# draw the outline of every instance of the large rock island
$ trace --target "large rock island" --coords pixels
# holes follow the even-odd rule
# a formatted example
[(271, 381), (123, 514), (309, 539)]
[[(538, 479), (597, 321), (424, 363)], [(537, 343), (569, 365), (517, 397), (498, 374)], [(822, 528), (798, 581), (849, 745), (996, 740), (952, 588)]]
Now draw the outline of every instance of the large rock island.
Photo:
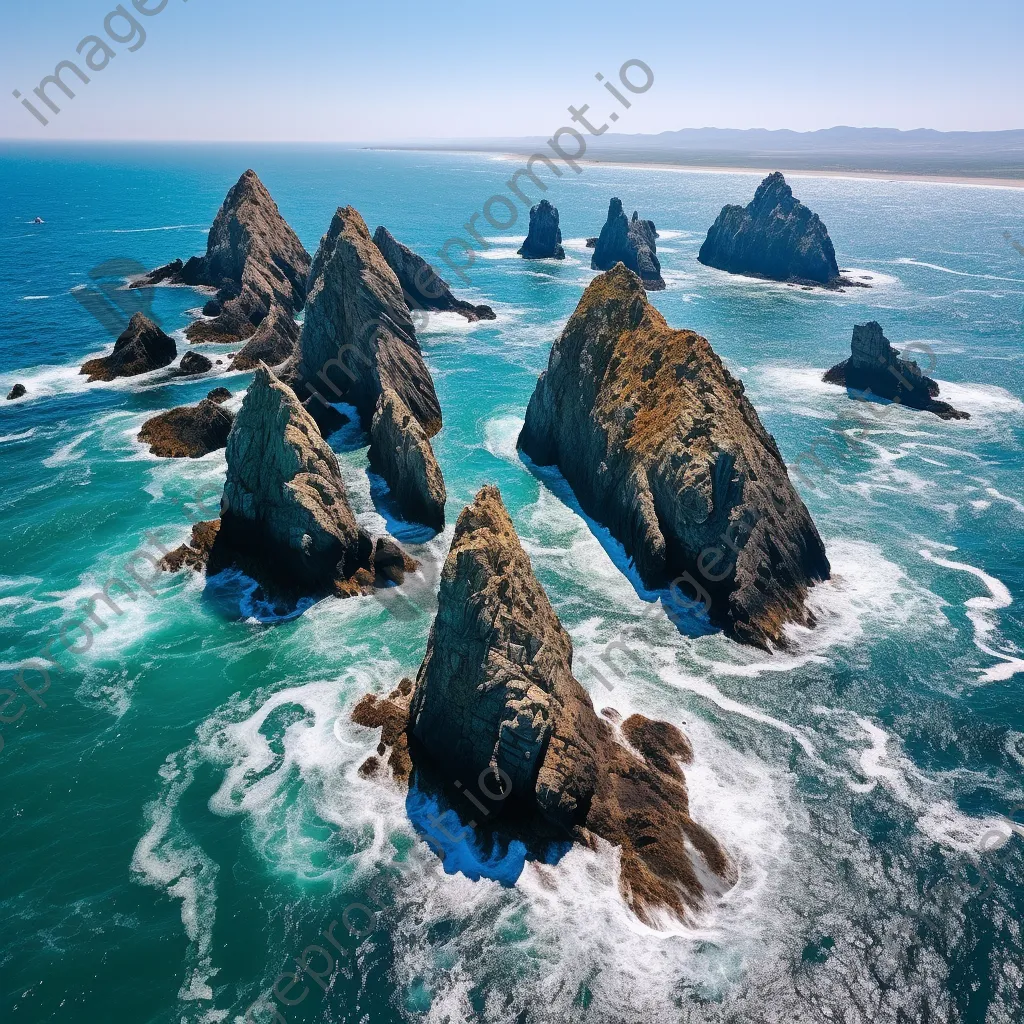
[(444, 503), (444, 485), (429, 440), (442, 426), (441, 410), (430, 374), (425, 364), (401, 283), (355, 209), (347, 207), (338, 210), (314, 258), (305, 322), (301, 336), (296, 388), (314, 417), (323, 415), (329, 403), (341, 401), (354, 405), (371, 438), (370, 459), (386, 481), (404, 517), (437, 526), (439, 502)]
[(831, 288), (864, 285), (840, 277), (833, 245), (824, 222), (793, 196), (792, 190), (780, 172), (774, 172), (763, 180), (748, 206), (726, 205), (710, 229), (698, 255), (699, 262), (730, 273), (808, 285), (818, 285)]
[(935, 414), (944, 419), (970, 419), (970, 414), (956, 409), (947, 403), (937, 400), (940, 388), (937, 382), (925, 375), (915, 361), (903, 359), (885, 336), (880, 323), (873, 321), (854, 326), (850, 358), (831, 368), (824, 376), (824, 381)]
[(229, 191), (210, 229), (206, 254), (163, 266), (136, 282), (133, 287), (172, 284), (214, 288), (217, 295), (206, 304), (203, 312), (212, 319), (197, 320), (189, 326), (185, 334), (191, 342), (247, 342), (234, 360), (234, 369), (251, 369), (263, 361), (275, 366), (294, 354), (299, 332), (293, 316), (304, 307), (310, 264), (309, 254), (281, 215), (274, 200), (254, 171), (248, 169)]
[(683, 919), (725, 890), (736, 877), (727, 855), (712, 835), (690, 818), (683, 764), (693, 757), (688, 741), (674, 726), (633, 715), (622, 724), (621, 733), (596, 714), (590, 697), (572, 674), (572, 644), (535, 575), (496, 488), (487, 486), (461, 514), (442, 573), (437, 613), (416, 682), (406, 679), (386, 698), (364, 697), (352, 715), (358, 724), (383, 728), (382, 744), (362, 768), (365, 775), (379, 773), (384, 753), (396, 777), (407, 780), (414, 771), (435, 771), (461, 788), (457, 780), (478, 780), (474, 787), (491, 798), (489, 811), (498, 823), (514, 811), (528, 835), (563, 837), (592, 846), (598, 836), (621, 848), (621, 891), (637, 915), (649, 922), (663, 909)]
[(457, 313), (471, 322), (497, 319), (493, 309), (486, 305), (477, 305), (455, 298), (448, 283), (421, 257), (399, 241), (383, 226), (378, 226), (373, 236), (373, 241), (400, 282), (407, 304), (411, 310), (419, 310)]
[(690, 331), (672, 329), (648, 300), (639, 278), (621, 265), (592, 281), (551, 352), (548, 368), (541, 376), (529, 404), (518, 446), (538, 465), (557, 465), (584, 509), (620, 540), (646, 586), (675, 588), (698, 595), (711, 621), (739, 640), (762, 646), (784, 643), (783, 627), (789, 622), (810, 624), (813, 620), (805, 604), (809, 586), (831, 574), (824, 547), (810, 515), (791, 484), (782, 455), (744, 394), (743, 385), (730, 374), (706, 339)]
[[(290, 388), (277, 379), (267, 366), (258, 367), (226, 443), (227, 476), (221, 504), (220, 525), (200, 524), (193, 536), (193, 544), (171, 553), (164, 562), (168, 569), (188, 565), (198, 569), (205, 560), (208, 575), (234, 566), (261, 584), (267, 594), (289, 600), (304, 596), (332, 594), (343, 597), (366, 592), (375, 584), (377, 560), (390, 563), (397, 547), (390, 539), (376, 543), (357, 524), (347, 498), (336, 457)], [(399, 551), (399, 559), (409, 567), (414, 564)]]
[(80, 374), (87, 375), (89, 382), (100, 381), (111, 381), (119, 377), (137, 376), (169, 365), (176, 357), (176, 347), (172, 338), (167, 335), (151, 320), (139, 311), (133, 315), (126, 329), (116, 340), (113, 352), (108, 356), (87, 360), (81, 368)]
[(527, 259), (564, 259), (565, 255), (560, 231), (558, 210), (545, 198), (538, 204), (531, 208), (528, 235), (517, 253)]
[(665, 289), (665, 285), (656, 251), (657, 232), (653, 221), (640, 219), (634, 210), (631, 221), (626, 216), (619, 198), (611, 198), (606, 222), (595, 242), (591, 265), (592, 269), (607, 271), (620, 262), (640, 277), (646, 289), (653, 290)]

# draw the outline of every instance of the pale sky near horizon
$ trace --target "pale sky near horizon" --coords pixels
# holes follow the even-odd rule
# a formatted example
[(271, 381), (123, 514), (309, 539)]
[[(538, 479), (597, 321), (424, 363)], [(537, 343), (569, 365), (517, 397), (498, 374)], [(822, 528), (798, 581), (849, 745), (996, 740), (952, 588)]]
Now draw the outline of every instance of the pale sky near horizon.
[[(0, 0), (0, 73), (7, 93), (0, 105), (0, 138), (328, 141), (366, 141), (549, 134), (568, 121), (567, 105), (588, 103), (605, 116), (616, 103), (593, 78), (599, 71), (615, 82), (623, 60), (639, 58), (654, 70), (655, 84), (622, 113), (616, 132), (657, 132), (693, 126), (816, 129), (838, 125), (977, 130), (1024, 128), (1023, 1), (886, 0), (828, 3), (806, 0), (689, 2), (685, 0), (647, 0), (634, 4), (601, 0), (512, 0), (506, 3), (307, 0), (289, 5), (271, 0), (168, 0), (162, 11), (145, 18), (122, 0), (146, 30), (146, 42), (130, 53), (132, 29), (123, 18), (111, 24), (128, 42), (114, 42), (104, 32), (104, 19), (118, 5), (110, 0)], [(65, 71), (76, 98), (68, 99), (51, 86), (60, 114), (35, 103), (51, 122), (44, 128), (11, 93), (36, 101), (32, 91), (63, 60), (75, 60), (92, 79), (87, 85)], [(101, 35), (116, 55), (102, 70), (88, 71), (75, 48), (89, 34)], [(162, 0), (136, 0), (153, 11)]]

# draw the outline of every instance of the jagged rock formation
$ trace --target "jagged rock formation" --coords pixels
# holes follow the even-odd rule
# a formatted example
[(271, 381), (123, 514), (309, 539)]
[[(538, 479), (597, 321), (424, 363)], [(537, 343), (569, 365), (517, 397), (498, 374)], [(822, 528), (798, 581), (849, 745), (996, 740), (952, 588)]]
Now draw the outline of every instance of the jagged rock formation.
[(184, 354), (179, 364), (178, 372), (183, 375), (196, 375), (204, 373), (212, 369), (213, 364), (212, 361), (200, 353), (189, 351)]
[(640, 277), (648, 291), (665, 289), (665, 283), (661, 276), (660, 263), (656, 254), (657, 231), (653, 222), (649, 220), (640, 220), (635, 210), (630, 221), (625, 214), (619, 198), (611, 198), (607, 219), (595, 244), (591, 263), (592, 269), (607, 271), (620, 262)]
[(775, 171), (761, 182), (751, 203), (744, 207), (726, 204), (710, 229), (698, 255), (698, 260), (705, 265), (737, 274), (790, 282), (830, 287), (849, 286), (867, 286), (840, 277), (834, 249), (826, 227), (819, 217), (796, 199), (781, 173)]
[(232, 397), (230, 391), (222, 385), (211, 390), (206, 397), (210, 400), (219, 404), (228, 400)]
[(489, 306), (472, 304), (454, 297), (448, 285), (427, 262), (406, 246), (396, 240), (386, 228), (379, 226), (373, 236), (373, 241), (400, 282), (409, 310), (427, 310), (458, 313), (471, 322), (481, 320), (494, 320), (497, 316)]
[(126, 330), (118, 337), (111, 355), (86, 361), (79, 372), (88, 376), (89, 382), (114, 380), (114, 378), (136, 376), (168, 365), (177, 357), (175, 342), (146, 316), (140, 312), (133, 315)]
[(810, 584), (829, 577), (830, 567), (813, 520), (791, 484), (780, 452), (745, 396), (743, 385), (730, 374), (705, 338), (689, 331), (672, 329), (647, 299), (639, 278), (621, 265), (592, 281), (553, 349), (529, 404), (518, 446), (538, 465), (558, 465), (585, 511), (607, 526), (624, 547), (647, 587), (672, 586), (699, 596), (710, 617), (736, 639), (762, 646), (782, 643), (785, 622), (812, 623), (804, 602)]
[(530, 209), (530, 223), (527, 237), (517, 253), (527, 259), (565, 259), (565, 254), (562, 245), (562, 236), (560, 231), (558, 209), (545, 199)]
[[(632, 715), (621, 731), (637, 753), (617, 740), (614, 728), (597, 716), (587, 692), (572, 675), (572, 644), (535, 576), (496, 488), (487, 486), (461, 514), (442, 574), (437, 615), (416, 681), (403, 680), (389, 698), (364, 697), (352, 715), (357, 723), (383, 729), (379, 750), (400, 780), (423, 762), (452, 780), (491, 780), (479, 789), (501, 797), (503, 811), (515, 807), (538, 832), (549, 831), (591, 845), (598, 835), (622, 848), (621, 889), (635, 912), (647, 921), (664, 908), (682, 918), (725, 889), (736, 876), (717, 840), (689, 817), (685, 779), (679, 762), (690, 760), (690, 745), (674, 726)], [(378, 757), (371, 757), (361, 769), (367, 776), (380, 770)]]
[(947, 403), (936, 400), (940, 389), (936, 381), (924, 375), (915, 361), (903, 359), (886, 338), (879, 323), (872, 321), (866, 324), (854, 326), (850, 358), (831, 368), (824, 376), (823, 381), (881, 397), (913, 408), (931, 412), (944, 419), (970, 419), (970, 414), (956, 409)]
[(361, 215), (351, 207), (339, 208), (314, 258), (305, 321), (301, 337), (296, 389), (313, 395), (309, 410), (314, 411), (318, 393), (328, 402), (344, 400), (356, 407), (365, 426), (370, 424), (382, 391), (388, 386), (399, 396), (430, 438), (441, 428), (441, 412), (430, 374), (426, 367), (399, 280), (371, 238)]
[(186, 263), (176, 260), (133, 283), (132, 288), (162, 284), (179, 284), (216, 288), (218, 294), (204, 306), (204, 313), (214, 319), (195, 321), (185, 332), (190, 341), (232, 342), (251, 339), (236, 359), (236, 369), (254, 368), (262, 358), (273, 366), (293, 355), (298, 334), (293, 315), (303, 308), (311, 259), (255, 172), (248, 169), (229, 191), (212, 225), (205, 256), (190, 258)]
[(266, 365), (258, 367), (227, 441), (227, 475), (222, 501), (220, 527), (209, 554), (208, 571), (213, 573), (235, 565), (272, 592), (287, 596), (333, 592), (341, 596), (362, 592), (373, 584), (372, 540), (357, 524), (348, 502), (335, 454), (324, 441), (311, 417), (303, 410), (292, 390), (280, 382)]
[(585, 238), (585, 246), (592, 249), (596, 247), (598, 240), (598, 236), (594, 236)]
[(425, 432), (393, 389), (385, 388), (381, 395), (372, 421), (369, 457), (371, 465), (386, 481), (404, 519), (423, 523), (438, 531), (443, 529), (446, 491), (441, 471)]
[(196, 458), (226, 446), (235, 415), (208, 397), (195, 406), (176, 407), (149, 419), (144, 423), (138, 436), (139, 441), (150, 445), (150, 454), (171, 458)]
[(19, 382), (14, 385), (6, 397), (6, 400), (14, 400), (23, 397), (27, 392), (25, 385)]

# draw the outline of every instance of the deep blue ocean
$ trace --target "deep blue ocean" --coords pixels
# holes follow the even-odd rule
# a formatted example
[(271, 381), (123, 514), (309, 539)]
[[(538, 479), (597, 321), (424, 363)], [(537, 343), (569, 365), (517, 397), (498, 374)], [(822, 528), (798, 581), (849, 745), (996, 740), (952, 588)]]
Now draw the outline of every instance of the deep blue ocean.
[[(223, 450), (197, 460), (159, 460), (134, 439), (145, 418), (226, 385), (238, 407), (250, 376), (231, 372), (183, 382), (163, 371), (110, 384), (86, 384), (77, 367), (113, 346), (112, 324), (91, 314), (83, 295), (103, 295), (103, 267), (114, 259), (150, 267), (201, 252), (222, 197), (246, 167), (255, 168), (311, 254), (339, 205), (349, 204), (429, 259), (507, 181), (517, 162), (496, 157), (293, 147), (0, 147), (0, 540), (0, 1020), (7, 1022), (510, 1022), (1015, 1022), (1024, 1018), (1024, 784), (1024, 255), (1024, 191), (989, 187), (789, 175), (794, 190), (827, 224), (841, 264), (873, 287), (832, 294), (731, 277), (695, 262), (701, 240), (723, 204), (750, 201), (758, 175), (589, 166), (550, 185), (569, 257), (559, 264), (518, 259), (527, 219), (491, 237), (463, 282), (440, 265), (458, 295), (495, 307), (493, 323), (432, 315), (419, 332), (445, 416), (434, 445), (449, 488), (448, 531), (431, 541), (381, 516), (370, 489), (365, 438), (352, 428), (332, 437), (357, 516), (373, 532), (392, 527), (424, 565), (402, 592), (319, 604), (277, 621), (252, 600), (247, 582), (153, 573), (151, 560), (214, 510), (225, 470)], [(738, 885), (698, 920), (648, 929), (628, 912), (617, 889), (617, 851), (573, 849), (548, 865), (467, 841), (442, 863), (423, 840), (428, 801), (357, 775), (377, 736), (348, 720), (355, 700), (415, 673), (425, 651), (437, 579), (457, 513), (483, 483), (497, 483), (540, 579), (576, 645), (575, 672), (600, 706), (665, 718), (685, 729), (696, 753), (687, 775), (693, 815), (724, 843), (741, 871)], [(612, 195), (656, 222), (667, 290), (650, 295), (671, 325), (699, 330), (738, 377), (780, 447), (827, 546), (834, 577), (811, 592), (817, 628), (792, 630), (788, 650), (768, 655), (704, 630), (679, 628), (636, 585), (615, 542), (583, 516), (558, 478), (533, 474), (514, 448), (528, 400), (555, 338), (593, 275), (583, 239), (600, 231)], [(941, 383), (941, 398), (972, 414), (968, 422), (854, 401), (820, 375), (848, 354), (853, 325), (875, 319)], [(203, 296), (166, 287), (145, 298), (178, 345)], [(135, 296), (107, 287), (115, 325)], [(116, 612), (87, 600), (115, 578)], [(610, 674), (600, 656), (615, 639), (624, 645)], [(29, 389), (25, 399), (2, 401), (17, 381)]]

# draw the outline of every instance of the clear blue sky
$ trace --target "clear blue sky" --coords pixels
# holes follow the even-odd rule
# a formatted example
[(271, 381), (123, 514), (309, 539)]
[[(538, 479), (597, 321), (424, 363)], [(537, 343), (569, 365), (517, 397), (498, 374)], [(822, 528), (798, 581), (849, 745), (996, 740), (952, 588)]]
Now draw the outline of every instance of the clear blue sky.
[[(104, 18), (117, 5), (109, 0), (3, 0), (0, 16), (0, 75), (6, 90), (0, 106), (0, 137), (363, 141), (437, 137), (548, 134), (566, 121), (566, 105), (590, 102), (604, 113), (608, 98), (592, 77), (598, 70), (611, 77), (628, 57), (650, 64), (656, 82), (621, 118), (616, 130), (640, 133), (699, 126), (813, 129), (837, 125), (979, 129), (1024, 128), (1024, 0), (813, 0), (700, 0), (542, 0), (419, 0), (288, 0), (173, 0), (143, 23), (148, 38), (136, 52), (110, 41), (116, 57), (85, 86), (65, 75), (78, 95), (71, 101), (51, 90), (62, 110), (44, 130), (10, 93), (17, 88), (27, 97), (60, 60), (75, 59), (77, 43), (89, 34), (104, 35)], [(121, 19), (113, 30), (127, 37), (131, 28)], [(162, 0), (137, 0), (155, 9)]]

